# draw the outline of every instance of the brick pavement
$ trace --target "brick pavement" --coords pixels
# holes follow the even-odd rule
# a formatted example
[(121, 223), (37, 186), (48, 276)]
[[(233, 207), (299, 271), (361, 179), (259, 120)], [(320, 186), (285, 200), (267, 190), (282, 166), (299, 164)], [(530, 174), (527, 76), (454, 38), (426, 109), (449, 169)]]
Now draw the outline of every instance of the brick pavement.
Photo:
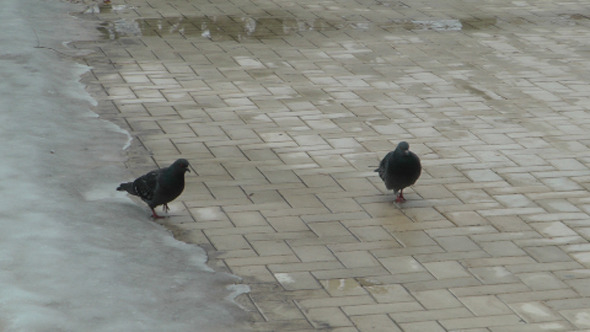
[[(409, 2), (381, 0), (269, 1), (114, 0), (111, 7), (99, 7), (104, 41), (77, 44), (97, 51), (85, 59), (94, 69), (86, 81), (89, 91), (100, 101), (96, 112), (128, 129), (136, 139), (129, 151), (128, 167), (138, 174), (182, 156), (190, 160), (194, 169), (182, 198), (171, 206), (174, 216), (163, 221), (179, 239), (208, 248), (212, 267), (240, 275), (253, 292), (238, 299), (253, 315), (243, 328), (261, 331), (590, 331), (590, 196), (587, 191), (590, 178), (590, 118), (586, 111), (590, 94), (590, 11), (585, 1), (504, 1), (418, 0)], [(424, 172), (401, 206), (395, 203), (371, 168), (403, 138), (423, 160)]]

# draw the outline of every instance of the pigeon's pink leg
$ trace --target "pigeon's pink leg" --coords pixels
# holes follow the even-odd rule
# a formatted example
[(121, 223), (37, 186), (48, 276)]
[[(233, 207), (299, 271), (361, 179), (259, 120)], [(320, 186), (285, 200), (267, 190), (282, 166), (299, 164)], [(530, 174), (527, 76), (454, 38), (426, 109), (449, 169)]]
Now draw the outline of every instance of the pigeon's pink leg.
[(398, 195), (395, 201), (399, 203), (405, 202), (406, 200), (403, 196), (403, 188)]
[(153, 214), (152, 215), (153, 218), (156, 219), (161, 219), (165, 217), (161, 216), (157, 215), (157, 214), (153, 208), (151, 208)]

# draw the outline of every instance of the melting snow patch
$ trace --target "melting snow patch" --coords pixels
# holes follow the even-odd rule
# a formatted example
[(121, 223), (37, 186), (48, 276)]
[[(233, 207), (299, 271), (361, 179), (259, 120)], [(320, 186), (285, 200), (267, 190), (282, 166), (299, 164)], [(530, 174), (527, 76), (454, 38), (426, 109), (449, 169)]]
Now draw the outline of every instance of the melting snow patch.
[(288, 284), (293, 283), (296, 281), (287, 273), (275, 273), (274, 275), (278, 282), (282, 284)]

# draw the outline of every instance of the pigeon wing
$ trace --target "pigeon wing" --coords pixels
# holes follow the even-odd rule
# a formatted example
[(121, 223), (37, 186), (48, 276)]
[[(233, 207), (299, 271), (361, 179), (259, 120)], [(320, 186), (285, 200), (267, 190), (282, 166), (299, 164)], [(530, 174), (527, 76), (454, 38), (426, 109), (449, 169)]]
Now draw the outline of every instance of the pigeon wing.
[(416, 153), (410, 152), (411, 164), (412, 164), (411, 169), (411, 171), (409, 175), (409, 179), (410, 185), (413, 185), (417, 180), (420, 177), (422, 168), (421, 163), (419, 157), (415, 154)]
[(154, 170), (136, 179), (133, 183), (133, 187), (138, 196), (147, 202), (151, 201), (153, 198), (158, 186), (158, 178), (160, 174), (161, 170)]
[(376, 173), (377, 171), (380, 177), (383, 181), (386, 181), (387, 175), (387, 171), (389, 163), (390, 163), (394, 153), (395, 152), (391, 151), (382, 159), (379, 166), (375, 171)]

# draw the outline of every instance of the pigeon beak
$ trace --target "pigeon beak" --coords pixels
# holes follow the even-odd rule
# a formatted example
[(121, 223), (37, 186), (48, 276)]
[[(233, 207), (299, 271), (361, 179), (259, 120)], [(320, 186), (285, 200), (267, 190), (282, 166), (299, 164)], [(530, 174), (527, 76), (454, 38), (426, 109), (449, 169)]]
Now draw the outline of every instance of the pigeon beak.
[(191, 172), (189, 168), (187, 167), (185, 170), (185, 172)]

